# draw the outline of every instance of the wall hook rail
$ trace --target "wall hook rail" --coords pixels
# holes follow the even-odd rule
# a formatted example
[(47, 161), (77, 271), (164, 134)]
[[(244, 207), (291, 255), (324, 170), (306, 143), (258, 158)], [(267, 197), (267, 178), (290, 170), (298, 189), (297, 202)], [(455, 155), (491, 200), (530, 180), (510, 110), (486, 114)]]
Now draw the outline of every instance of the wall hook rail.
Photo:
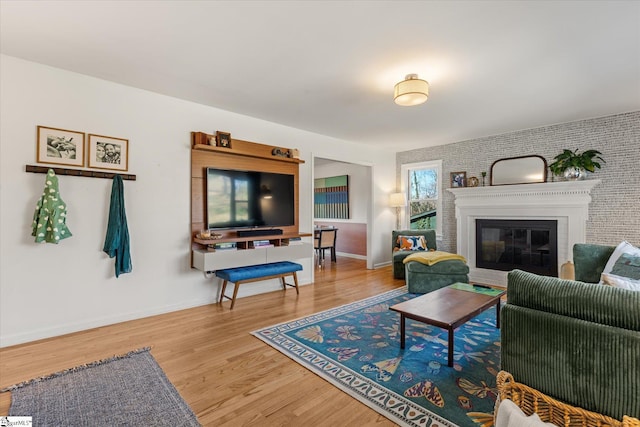
[(95, 178), (113, 179), (114, 175), (120, 175), (123, 180), (129, 180), (136, 181), (136, 175), (110, 172), (106, 172), (86, 170), (73, 169), (53, 167), (44, 166), (26, 165), (26, 172), (39, 173), (46, 174), (49, 169), (53, 169), (56, 175), (62, 175), (77, 176)]

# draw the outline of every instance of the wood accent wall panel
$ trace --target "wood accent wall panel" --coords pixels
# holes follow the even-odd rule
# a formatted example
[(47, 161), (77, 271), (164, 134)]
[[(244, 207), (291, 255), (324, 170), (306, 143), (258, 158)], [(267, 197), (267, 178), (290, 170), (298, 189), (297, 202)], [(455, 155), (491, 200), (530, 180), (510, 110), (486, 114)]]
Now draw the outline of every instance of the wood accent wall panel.
[[(298, 159), (278, 157), (272, 155), (273, 149), (278, 147), (232, 139), (231, 148), (214, 147), (202, 144), (207, 140), (208, 135), (200, 132), (192, 132), (193, 147), (191, 151), (191, 223), (192, 249), (202, 247), (193, 242), (193, 238), (201, 229), (206, 228), (206, 185), (205, 176), (207, 167), (235, 170), (245, 170), (265, 172), (282, 173), (294, 175), (295, 215), (295, 222), (294, 226), (279, 227), (287, 234), (297, 234), (299, 230), (299, 164), (305, 162)], [(236, 230), (223, 230), (218, 232), (225, 238), (236, 237)]]
[(367, 224), (365, 223), (337, 222), (314, 221), (315, 225), (322, 226), (332, 226), (338, 228), (336, 243), (336, 251), (344, 253), (365, 256), (367, 256)]

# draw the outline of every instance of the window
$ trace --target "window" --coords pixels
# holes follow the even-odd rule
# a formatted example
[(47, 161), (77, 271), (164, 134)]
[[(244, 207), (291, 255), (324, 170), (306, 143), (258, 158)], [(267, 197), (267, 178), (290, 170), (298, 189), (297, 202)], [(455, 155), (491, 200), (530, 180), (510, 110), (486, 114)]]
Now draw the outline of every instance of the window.
[(405, 164), (401, 166), (402, 181), (401, 183), (403, 190), (407, 195), (408, 204), (403, 223), (404, 228), (415, 229), (435, 229), (438, 240), (442, 238), (442, 198), (441, 196), (442, 184), (441, 174), (442, 164), (441, 160), (425, 162)]
[(211, 174), (208, 179), (208, 189), (209, 197), (208, 219), (209, 223), (227, 223), (237, 221), (247, 221), (249, 218), (249, 182), (245, 179), (240, 179), (218, 174)]

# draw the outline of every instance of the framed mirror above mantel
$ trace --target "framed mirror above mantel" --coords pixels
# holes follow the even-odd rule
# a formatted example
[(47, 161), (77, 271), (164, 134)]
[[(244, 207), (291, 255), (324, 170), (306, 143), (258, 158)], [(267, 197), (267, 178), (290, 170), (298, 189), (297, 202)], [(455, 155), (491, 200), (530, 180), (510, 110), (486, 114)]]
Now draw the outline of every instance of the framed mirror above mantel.
[(491, 165), (490, 174), (490, 185), (494, 186), (499, 185), (529, 184), (547, 182), (547, 162), (542, 156), (536, 155), (530, 155), (528, 156), (523, 156), (499, 159)]

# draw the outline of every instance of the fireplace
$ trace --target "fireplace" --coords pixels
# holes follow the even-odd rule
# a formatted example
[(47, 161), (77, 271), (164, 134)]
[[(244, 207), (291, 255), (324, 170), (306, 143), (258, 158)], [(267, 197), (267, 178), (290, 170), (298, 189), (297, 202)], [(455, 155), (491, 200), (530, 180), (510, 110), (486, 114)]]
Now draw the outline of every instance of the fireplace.
[(558, 271), (557, 258), (557, 220), (510, 220), (476, 219), (476, 267), (496, 270), (509, 271), (516, 269), (549, 276), (557, 276)]
[[(588, 208), (591, 201), (591, 189), (601, 181), (594, 179), (574, 182), (555, 182), (477, 187), (451, 188), (447, 190), (455, 196), (456, 235), (457, 233), (455, 251), (466, 258), (470, 269), (469, 277), (471, 281), (506, 286), (507, 280), (507, 266), (502, 269), (495, 265), (483, 267), (483, 258), (476, 253), (476, 220), (490, 220), (509, 221), (513, 220), (536, 221), (555, 221), (557, 247), (555, 255), (550, 252), (547, 257), (543, 251), (537, 251), (535, 245), (533, 249), (524, 249), (524, 252), (532, 252), (550, 262), (548, 275), (556, 275), (560, 265), (571, 259), (574, 243), (584, 243), (586, 239), (586, 223), (589, 216)], [(537, 243), (538, 235), (531, 238)], [(520, 266), (514, 268), (525, 269)]]

